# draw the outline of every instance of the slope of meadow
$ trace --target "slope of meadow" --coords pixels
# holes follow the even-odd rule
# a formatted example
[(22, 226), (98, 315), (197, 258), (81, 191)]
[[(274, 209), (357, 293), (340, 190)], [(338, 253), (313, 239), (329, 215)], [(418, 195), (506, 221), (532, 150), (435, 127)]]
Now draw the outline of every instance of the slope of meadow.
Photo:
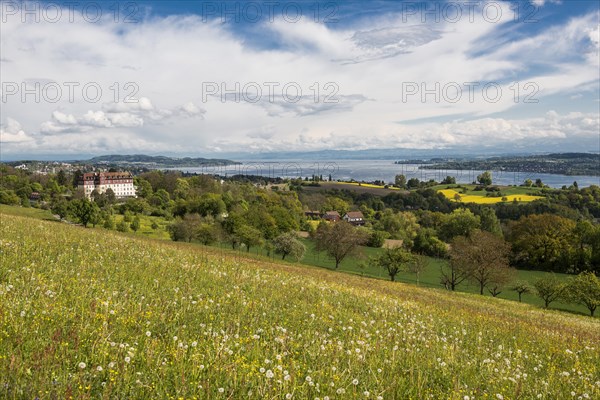
[(156, 241), (15, 216), (0, 215), (0, 398), (61, 399), (66, 398), (281, 399), (343, 399), (354, 398), (415, 399), (432, 398), (459, 399), (600, 398), (600, 320), (546, 311), (524, 304), (362, 278), (308, 267), (230, 258), (213, 249)]

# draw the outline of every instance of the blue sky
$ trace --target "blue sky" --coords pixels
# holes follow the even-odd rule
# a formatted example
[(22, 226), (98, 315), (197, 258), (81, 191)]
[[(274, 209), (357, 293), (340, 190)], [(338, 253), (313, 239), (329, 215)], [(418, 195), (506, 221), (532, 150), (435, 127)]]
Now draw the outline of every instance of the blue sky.
[(545, 151), (600, 151), (599, 3), (595, 1), (409, 1), (296, 1), (258, 2), (155, 1), (111, 2), (62, 3), (2, 1), (1, 5), (0, 66), (2, 78), (2, 110), (0, 114), (0, 155), (5, 158), (23, 155), (131, 153), (135, 152), (217, 156), (225, 153), (402, 148), (437, 149), (483, 148), (500, 152)]

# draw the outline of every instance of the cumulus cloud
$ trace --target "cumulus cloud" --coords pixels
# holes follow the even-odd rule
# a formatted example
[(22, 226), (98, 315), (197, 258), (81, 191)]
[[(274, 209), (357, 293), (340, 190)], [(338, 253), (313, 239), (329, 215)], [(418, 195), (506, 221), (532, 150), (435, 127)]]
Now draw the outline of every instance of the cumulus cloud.
[[(293, 24), (281, 19), (253, 27), (258, 33), (256, 40), (275, 44), (256, 47), (232, 30), (231, 26), (192, 15), (153, 16), (134, 24), (118, 24), (111, 20), (91, 24), (79, 19), (71, 24), (66, 18), (56, 23), (21, 23), (20, 15), (3, 23), (1, 36), (3, 81), (50, 83), (78, 82), (72, 102), (67, 99), (66, 90), (58, 103), (25, 101), (16, 95), (3, 104), (3, 114), (24, 124), (18, 130), (2, 125), (3, 143), (12, 141), (2, 152), (24, 150), (16, 145), (27, 140), (29, 151), (62, 151), (61, 140), (73, 151), (124, 151), (132, 146), (155, 151), (252, 150), (268, 149), (295, 150), (330, 148), (353, 149), (375, 147), (444, 146), (480, 142), (524, 143), (530, 138), (555, 143), (590, 139), (590, 132), (597, 128), (597, 116), (584, 107), (585, 97), (572, 100), (582, 103), (583, 116), (571, 116), (559, 108), (557, 121), (543, 114), (558, 103), (556, 96), (549, 104), (525, 110), (523, 102), (515, 103), (510, 87), (513, 81), (534, 82), (540, 87), (536, 99), (542, 100), (558, 95), (562, 101), (577, 93), (597, 93), (599, 32), (596, 12), (561, 22), (535, 26), (534, 34), (519, 32), (528, 24), (510, 24), (514, 19), (509, 2), (497, 2), (502, 9), (502, 20), (494, 24), (484, 20), (477, 11), (473, 22), (466, 17), (455, 23), (404, 21), (400, 13), (375, 14), (336, 26), (316, 23), (309, 18)], [(481, 86), (490, 81), (498, 81), (505, 95), (498, 102), (482, 101), (480, 93), (473, 103), (465, 95), (460, 102), (423, 100), (419, 94), (403, 101), (403, 84), (413, 82), (431, 89), (436, 83), (479, 82)], [(202, 87), (205, 82), (223, 83), (276, 82), (281, 86), (294, 81), (304, 89), (299, 102), (286, 101), (278, 91), (271, 102), (265, 94), (257, 103), (222, 101), (220, 95), (206, 97)], [(316, 83), (324, 97), (324, 84), (331, 82), (337, 84), (336, 102), (314, 101), (310, 90)], [(87, 101), (81, 89), (89, 81), (102, 88), (102, 97), (96, 102)], [(441, 118), (445, 121), (459, 114), (465, 120), (442, 123), (400, 124), (396, 121)], [(512, 110), (529, 118), (511, 117)]]
[(0, 124), (0, 142), (5, 143), (22, 143), (29, 142), (33, 140), (30, 136), (26, 134), (22, 128), (21, 124), (17, 121), (8, 117), (5, 124)]
[(401, 148), (434, 149), (465, 147), (472, 148), (476, 147), (513, 146), (517, 148), (532, 148), (540, 144), (549, 143), (559, 146), (571, 145), (579, 141), (586, 143), (597, 143), (600, 129), (600, 117), (596, 114), (571, 113), (560, 114), (555, 111), (550, 111), (541, 117), (524, 119), (482, 118), (465, 121), (457, 120), (439, 124), (429, 123), (416, 126), (399, 124), (388, 127), (377, 136), (349, 134), (343, 131), (331, 131), (326, 135), (301, 132), (292, 140), (279, 137), (274, 132), (262, 135), (258, 133), (249, 134), (246, 140), (234, 141), (226, 139), (217, 139), (216, 146), (220, 149), (227, 148), (232, 149), (251, 148), (256, 151), (287, 151), (291, 148), (300, 148), (307, 150), (337, 149), (341, 150)]
[(42, 123), (40, 129), (41, 134), (55, 134), (79, 132), (88, 132), (94, 129), (135, 128), (143, 127), (146, 120), (153, 125), (176, 116), (189, 117), (202, 117), (204, 111), (193, 103), (189, 102), (172, 110), (164, 109), (156, 109), (148, 98), (143, 97), (134, 102), (108, 103), (103, 105), (101, 110), (89, 110), (79, 117), (64, 113), (58, 110), (52, 112), (51, 119)]

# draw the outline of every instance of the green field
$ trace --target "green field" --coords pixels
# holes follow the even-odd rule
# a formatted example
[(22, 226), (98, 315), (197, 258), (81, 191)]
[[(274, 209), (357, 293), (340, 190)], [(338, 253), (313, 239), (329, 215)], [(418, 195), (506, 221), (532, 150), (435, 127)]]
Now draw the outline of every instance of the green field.
[(370, 279), (294, 264), (252, 260), (213, 248), (163, 241), (3, 214), (0, 223), (0, 397), (10, 399), (33, 398), (130, 398), (215, 399), (358, 398), (405, 399), (524, 398), (562, 399), (577, 396), (597, 399), (600, 395), (600, 321), (503, 300)]
[[(164, 218), (151, 216), (142, 215), (138, 215), (138, 218), (140, 218), (140, 229), (134, 233), (147, 237), (166, 240), (170, 240), (170, 237), (166, 229), (166, 228), (169, 223)], [(124, 216), (119, 214), (113, 216), (116, 224), (123, 220)], [(153, 221), (158, 225), (158, 229), (152, 229)]]
[[(383, 249), (366, 247), (361, 246), (356, 253), (343, 260), (338, 270), (339, 272), (355, 274), (366, 277), (387, 280), (390, 278), (384, 270), (368, 262), (370, 258), (374, 258), (383, 251)], [(396, 276), (396, 281), (433, 288), (441, 288), (440, 279), (440, 268), (445, 264), (445, 260), (427, 257), (428, 265), (419, 278), (418, 283), (415, 275), (407, 272), (402, 272)], [(140, 215), (141, 229), (137, 232), (130, 231), (129, 234), (164, 240), (170, 240), (166, 227), (169, 223), (162, 218)], [(281, 258), (273, 253), (268, 257), (264, 249), (258, 247), (252, 248), (248, 254), (244, 249), (232, 250), (230, 245), (226, 243), (221, 243), (213, 246), (219, 249), (220, 254), (227, 255), (237, 258), (253, 258), (257, 260), (276, 262)], [(334, 270), (335, 263), (324, 253), (316, 252), (314, 240), (306, 239), (300, 239), (305, 245), (307, 250), (301, 264)], [(39, 209), (0, 205), (0, 213), (57, 221), (49, 211)], [(551, 308), (584, 315), (588, 315), (589, 311), (584, 306), (557, 301), (551, 304)], [(532, 283), (548, 274), (547, 272), (518, 270), (516, 279)], [(533, 294), (523, 294), (522, 302), (542, 307), (543, 301)], [(507, 288), (497, 296), (503, 299), (518, 301), (518, 294)], [(465, 282), (456, 289), (461, 292), (472, 293), (478, 293), (478, 288)], [(123, 215), (114, 215), (116, 224), (123, 219)], [(568, 279), (570, 275), (556, 274), (559, 279)], [(152, 222), (156, 222), (160, 226), (155, 230), (151, 229)]]
[(45, 220), (58, 221), (52, 214), (49, 210), (45, 210), (37, 208), (29, 207), (11, 206), (3, 204), (0, 204), (0, 213), (5, 214), (17, 216), (21, 216), (35, 218)]

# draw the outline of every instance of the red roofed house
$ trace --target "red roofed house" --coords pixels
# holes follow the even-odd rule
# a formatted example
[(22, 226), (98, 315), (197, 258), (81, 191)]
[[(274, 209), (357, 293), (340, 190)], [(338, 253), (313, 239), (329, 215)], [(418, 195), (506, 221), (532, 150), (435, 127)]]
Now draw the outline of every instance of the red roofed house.
[(326, 211), (322, 218), (327, 221), (334, 222), (336, 222), (340, 220), (340, 214), (336, 211)]
[(343, 219), (347, 222), (353, 225), (364, 225), (365, 223), (364, 216), (362, 212), (360, 211), (350, 211), (344, 215)]

